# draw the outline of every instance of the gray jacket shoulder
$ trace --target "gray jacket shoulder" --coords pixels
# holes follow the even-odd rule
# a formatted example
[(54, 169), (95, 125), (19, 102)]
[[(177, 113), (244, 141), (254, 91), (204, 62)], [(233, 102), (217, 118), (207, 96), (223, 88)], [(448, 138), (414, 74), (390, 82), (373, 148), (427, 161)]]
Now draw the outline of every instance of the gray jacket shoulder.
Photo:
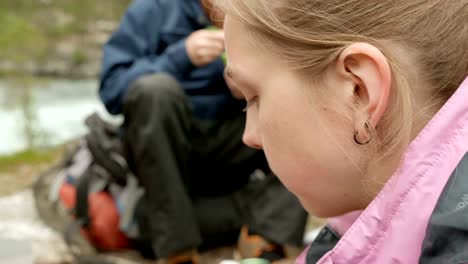
[(426, 234), (422, 247), (422, 253), (420, 259), (420, 263), (468, 263), (468, 155), (465, 155), (453, 172), (442, 193), (428, 223)]

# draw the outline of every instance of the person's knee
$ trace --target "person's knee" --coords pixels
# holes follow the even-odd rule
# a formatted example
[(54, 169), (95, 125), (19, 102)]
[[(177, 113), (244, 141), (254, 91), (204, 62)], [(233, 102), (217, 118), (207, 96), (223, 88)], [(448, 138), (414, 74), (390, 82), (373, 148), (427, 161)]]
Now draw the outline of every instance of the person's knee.
[(162, 74), (158, 74), (146, 75), (139, 78), (132, 84), (129, 93), (129, 97), (153, 98), (159, 100), (165, 101), (165, 99), (173, 97), (184, 97), (184, 94), (180, 84), (175, 78), (168, 74)]
[(134, 81), (126, 97), (125, 104), (127, 108), (143, 108), (148, 111), (156, 107), (159, 113), (167, 112), (163, 110), (169, 111), (175, 107), (180, 107), (180, 105), (185, 105), (189, 104), (186, 96), (179, 82), (175, 78), (168, 74), (155, 74), (151, 75), (146, 75)]

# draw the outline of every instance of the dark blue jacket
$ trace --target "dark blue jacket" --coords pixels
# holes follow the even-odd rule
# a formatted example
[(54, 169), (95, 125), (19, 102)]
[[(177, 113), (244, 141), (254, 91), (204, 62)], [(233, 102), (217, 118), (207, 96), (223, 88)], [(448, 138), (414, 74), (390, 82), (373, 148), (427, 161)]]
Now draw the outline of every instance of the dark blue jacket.
[(186, 93), (191, 99), (195, 116), (202, 118), (215, 119), (227, 110), (241, 108), (241, 103), (232, 98), (223, 77), (224, 64), (221, 59), (201, 68), (196, 68), (190, 61), (185, 48), (185, 39), (194, 31), (205, 28), (211, 25), (202, 8), (199, 0), (135, 0), (127, 11), (118, 29), (104, 47), (103, 61), (99, 94), (109, 112), (113, 114), (118, 114), (122, 112), (123, 99), (132, 83), (142, 75), (156, 73), (169, 73), (179, 81)]

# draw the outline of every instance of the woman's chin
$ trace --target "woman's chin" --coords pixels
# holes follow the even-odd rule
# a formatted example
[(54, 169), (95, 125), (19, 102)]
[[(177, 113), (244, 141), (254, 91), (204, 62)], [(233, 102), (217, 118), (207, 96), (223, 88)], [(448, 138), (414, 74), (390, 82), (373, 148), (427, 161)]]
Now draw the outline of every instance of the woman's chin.
[(317, 217), (322, 218), (327, 218), (339, 216), (343, 215), (356, 210), (360, 210), (357, 208), (348, 208), (344, 206), (333, 206), (333, 202), (327, 203), (323, 202), (311, 203), (312, 202), (305, 203), (300, 199), (299, 199), (305, 210), (309, 213)]

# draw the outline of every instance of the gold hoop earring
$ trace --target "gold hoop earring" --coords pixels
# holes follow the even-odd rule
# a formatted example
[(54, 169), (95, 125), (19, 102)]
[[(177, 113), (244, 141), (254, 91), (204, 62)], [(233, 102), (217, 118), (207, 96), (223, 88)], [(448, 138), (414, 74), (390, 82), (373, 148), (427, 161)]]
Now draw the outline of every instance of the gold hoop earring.
[(367, 140), (368, 141), (363, 142), (359, 141), (358, 138), (359, 133), (356, 129), (354, 132), (354, 141), (359, 145), (366, 145), (370, 143), (372, 139), (371, 134), (370, 128), (369, 121), (366, 121), (364, 125), (365, 128), (369, 136)]

